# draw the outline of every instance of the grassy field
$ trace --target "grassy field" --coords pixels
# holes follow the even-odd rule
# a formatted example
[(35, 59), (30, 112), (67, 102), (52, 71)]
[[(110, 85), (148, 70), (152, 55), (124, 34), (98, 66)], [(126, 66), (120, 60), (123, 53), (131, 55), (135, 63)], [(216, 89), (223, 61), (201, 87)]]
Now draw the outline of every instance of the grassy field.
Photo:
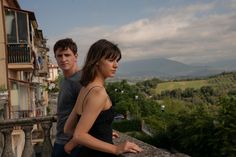
[(183, 90), (187, 88), (190, 88), (199, 89), (203, 86), (212, 86), (216, 88), (230, 88), (235, 87), (236, 89), (236, 74), (235, 72), (233, 73), (223, 74), (213, 77), (201, 80), (180, 81), (166, 82), (158, 84), (154, 91), (158, 94), (159, 94), (163, 91), (168, 90), (178, 89), (179, 88)]
[(161, 92), (161, 91), (170, 90), (177, 89), (179, 88), (183, 90), (187, 88), (191, 88), (198, 89), (202, 87), (203, 86), (208, 85), (208, 81), (206, 80), (194, 80), (192, 81), (184, 81), (170, 82), (166, 82), (158, 84), (157, 88), (155, 89), (158, 94), (162, 93)]

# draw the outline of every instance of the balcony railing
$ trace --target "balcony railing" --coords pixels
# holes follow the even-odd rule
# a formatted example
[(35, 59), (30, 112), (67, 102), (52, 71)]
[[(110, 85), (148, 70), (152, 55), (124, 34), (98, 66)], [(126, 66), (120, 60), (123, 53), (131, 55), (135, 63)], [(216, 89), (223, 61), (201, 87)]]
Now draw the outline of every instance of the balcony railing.
[[(4, 120), (0, 121), (0, 131), (3, 135), (4, 137), (3, 148), (1, 157), (15, 157), (15, 154), (12, 149), (12, 134), (13, 130), (23, 130), (25, 135), (24, 145), (22, 155), (20, 156), (25, 157), (32, 157), (36, 155), (36, 153), (39, 154), (36, 156), (46, 157), (50, 157), (52, 152), (52, 145), (50, 137), (50, 130), (52, 126), (52, 123), (56, 121), (56, 118), (53, 116), (47, 116), (43, 117), (26, 118), (20, 119), (12, 119)], [(33, 143), (32, 139), (37, 140), (35, 139), (39, 138), (38, 141), (42, 141), (43, 141), (41, 147), (40, 152), (36, 152), (35, 151), (35, 150), (32, 143)], [(35, 124), (40, 125), (42, 129), (42, 130), (39, 129), (33, 130), (33, 127)], [(41, 135), (45, 136), (40, 140)], [(2, 140), (1, 138), (0, 141)]]
[(7, 45), (8, 53), (8, 63), (30, 63), (31, 61), (31, 52), (29, 46), (28, 48), (28, 44), (9, 44)]
[(20, 110), (16, 111), (11, 111), (12, 115), (11, 113), (11, 117), (15, 119), (20, 118), (26, 118), (31, 117), (32, 113), (33, 114), (32, 110)]
[[(12, 149), (12, 133), (15, 128), (23, 130), (25, 135), (25, 143), (23, 148), (22, 157), (31, 157), (35, 156), (40, 157), (50, 157), (52, 152), (52, 144), (50, 136), (50, 130), (52, 126), (52, 123), (56, 121), (56, 117), (50, 116), (46, 117), (40, 117), (20, 119), (0, 121), (0, 133), (1, 131), (4, 137), (4, 145), (1, 157), (15, 157), (15, 155)], [(138, 154), (128, 153), (120, 155), (120, 157), (190, 157), (186, 155), (179, 153), (173, 154), (165, 150), (157, 148), (141, 141), (121, 133), (119, 133), (120, 137), (114, 140), (114, 143), (119, 143), (128, 140), (136, 143), (140, 146), (141, 146), (144, 151)], [(37, 131), (39, 130), (35, 131), (32, 132), (34, 123), (35, 124), (39, 124), (42, 126), (43, 132)], [(40, 139), (38, 138), (42, 138), (42, 140), (38, 140), (39, 142), (33, 147), (32, 143), (33, 143), (32, 139)]]
[[(55, 135), (55, 128), (51, 126), (56, 122), (56, 116), (45, 116), (43, 117), (36, 117), (17, 119), (4, 119), (0, 118), (0, 131), (3, 135), (0, 134), (0, 157), (17, 157), (12, 148), (12, 134), (13, 130), (23, 130), (25, 135), (24, 140), (23, 150), (21, 153), (21, 157), (51, 157), (52, 149), (52, 141)], [(114, 143), (118, 143), (123, 142), (127, 140), (137, 143), (144, 151), (140, 153), (136, 154), (130, 153), (126, 153), (119, 156), (121, 157), (189, 157), (189, 156), (181, 153), (177, 153), (173, 154), (165, 150), (157, 148), (134, 138), (126, 135), (122, 133), (119, 133), (120, 137), (115, 139), (114, 138)], [(37, 123), (37, 129), (33, 128)], [(53, 98), (51, 102), (55, 102)], [(5, 101), (1, 103), (7, 103)], [(0, 103), (0, 106), (4, 105)]]

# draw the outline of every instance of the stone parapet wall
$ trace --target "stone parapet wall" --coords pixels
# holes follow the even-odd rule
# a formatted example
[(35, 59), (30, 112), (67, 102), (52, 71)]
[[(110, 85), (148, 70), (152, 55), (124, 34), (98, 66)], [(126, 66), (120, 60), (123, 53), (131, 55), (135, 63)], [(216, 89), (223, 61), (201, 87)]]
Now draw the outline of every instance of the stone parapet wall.
[[(38, 131), (42, 131), (42, 133), (43, 137), (39, 136), (41, 138), (39, 139), (35, 139), (33, 140), (37, 140), (42, 144), (42, 148), (40, 151), (40, 155), (43, 157), (51, 157), (52, 149), (52, 145), (50, 137), (51, 133), (50, 131), (51, 129), (52, 123), (56, 122), (56, 117), (52, 116), (44, 116), (40, 117), (34, 117), (18, 119), (10, 119), (0, 120), (0, 132), (4, 135), (3, 142), (4, 147), (1, 147), (0, 150), (1, 157), (14, 157), (18, 156), (29, 157), (35, 156), (35, 151), (33, 147), (33, 143), (37, 141), (32, 141), (33, 137), (39, 137), (33, 135)], [(13, 150), (13, 145), (12, 134), (13, 130), (22, 130), (24, 133), (24, 144), (20, 150), (20, 152)], [(40, 127), (36, 129), (32, 129), (35, 124), (40, 125)], [(41, 140), (42, 137), (42, 142)]]
[(144, 151), (140, 153), (135, 154), (133, 153), (128, 153), (120, 155), (120, 157), (191, 157), (185, 154), (179, 153), (174, 153), (174, 154), (169, 152), (169, 151), (163, 149), (157, 148), (149, 144), (145, 143), (144, 142), (129, 136), (122, 133), (119, 133), (120, 137), (115, 139), (114, 138), (114, 143), (118, 143), (123, 142), (127, 140), (131, 142), (133, 142), (139, 145)]

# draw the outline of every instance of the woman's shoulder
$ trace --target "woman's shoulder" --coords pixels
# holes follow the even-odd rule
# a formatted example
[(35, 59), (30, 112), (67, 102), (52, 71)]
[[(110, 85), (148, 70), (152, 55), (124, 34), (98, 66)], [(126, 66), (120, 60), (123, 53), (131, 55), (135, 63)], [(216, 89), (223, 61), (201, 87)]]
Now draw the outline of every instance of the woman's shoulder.
[(88, 92), (91, 92), (91, 95), (94, 96), (106, 96), (107, 95), (106, 90), (103, 86), (92, 86), (94, 87), (90, 87), (88, 90)]
[(106, 91), (104, 87), (95, 87), (91, 89), (89, 89), (89, 92), (85, 95), (87, 96), (86, 99), (86, 104), (87, 108), (89, 106), (93, 108), (93, 109), (98, 108), (103, 108), (103, 107), (106, 103), (107, 99), (107, 95)]

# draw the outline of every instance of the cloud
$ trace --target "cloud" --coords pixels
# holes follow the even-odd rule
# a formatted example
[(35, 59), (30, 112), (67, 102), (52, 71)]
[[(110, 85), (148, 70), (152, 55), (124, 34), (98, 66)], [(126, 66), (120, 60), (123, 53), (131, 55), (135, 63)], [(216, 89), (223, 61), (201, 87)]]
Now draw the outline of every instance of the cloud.
[(181, 21), (177, 21), (171, 17), (167, 17), (158, 21), (147, 19), (142, 19), (136, 22), (123, 26), (117, 30), (113, 32), (117, 41), (127, 45), (132, 44), (141, 44), (144, 42), (151, 42), (156, 40), (160, 40), (176, 36), (177, 31), (178, 29), (186, 26), (186, 23), (185, 23)]
[(90, 45), (96, 41), (101, 38), (107, 38), (109, 31), (110, 28), (109, 27), (101, 26), (99, 27), (89, 27), (87, 28), (77, 27), (68, 32), (53, 37), (48, 40), (48, 45), (50, 45), (50, 49), (51, 51), (49, 54), (51, 57), (54, 63), (55, 63), (54, 57), (53, 54), (53, 46), (57, 40), (68, 37), (68, 38), (72, 38), (77, 44), (78, 48), (79, 60), (79, 64), (82, 65), (85, 57)]
[(118, 44), (122, 51), (124, 61), (148, 58), (156, 58), (163, 57), (172, 59), (186, 63), (199, 63), (230, 58), (236, 58), (236, 1), (232, 0), (229, 5), (220, 1), (218, 1), (211, 3), (198, 3), (190, 5), (178, 7), (179, 8), (161, 8), (156, 12), (157, 14), (152, 16), (137, 20), (121, 26), (105, 26), (88, 27), (84, 28), (78, 27), (67, 33), (62, 35), (71, 37), (77, 41), (82, 57), (84, 57), (90, 45), (97, 40), (101, 38), (106, 38)]

